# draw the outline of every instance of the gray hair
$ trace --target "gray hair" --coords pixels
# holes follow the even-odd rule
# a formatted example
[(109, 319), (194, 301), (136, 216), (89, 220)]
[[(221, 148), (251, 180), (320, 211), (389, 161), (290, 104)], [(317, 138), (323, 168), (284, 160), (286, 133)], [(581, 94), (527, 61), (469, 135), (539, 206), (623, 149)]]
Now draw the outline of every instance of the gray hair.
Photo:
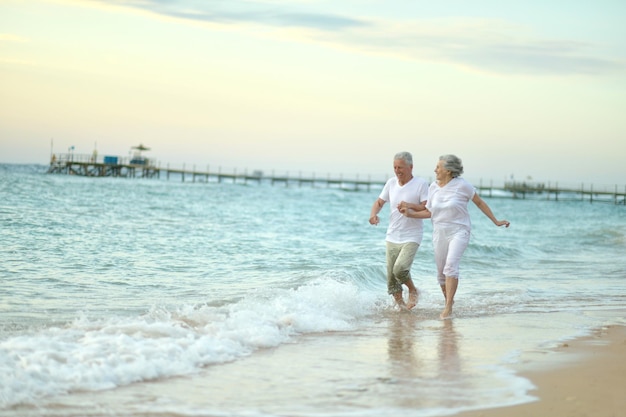
[(459, 157), (451, 154), (439, 156), (439, 160), (444, 161), (443, 168), (451, 172), (453, 178), (459, 177), (464, 171), (462, 161)]
[(394, 157), (394, 161), (397, 160), (401, 160), (405, 161), (405, 163), (409, 165), (413, 165), (413, 161), (412, 154), (409, 152), (403, 151), (405, 152), (400, 152), (395, 155)]

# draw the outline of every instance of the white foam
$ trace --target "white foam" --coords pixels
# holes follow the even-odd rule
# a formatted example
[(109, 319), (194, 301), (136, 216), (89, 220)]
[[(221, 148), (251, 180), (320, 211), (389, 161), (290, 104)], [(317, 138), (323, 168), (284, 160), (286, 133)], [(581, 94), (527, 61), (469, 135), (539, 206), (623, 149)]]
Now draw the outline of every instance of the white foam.
[(141, 317), (112, 317), (101, 321), (82, 316), (63, 328), (49, 328), (34, 334), (13, 337), (0, 342), (0, 373), (3, 383), (0, 389), (0, 408), (22, 403), (33, 404), (39, 398), (79, 390), (104, 390), (140, 381), (194, 373), (208, 365), (232, 361), (260, 349), (277, 346), (300, 334), (315, 332), (352, 330), (356, 319), (372, 312), (375, 307), (377, 295), (360, 290), (353, 284), (329, 278), (320, 278), (300, 288), (277, 290), (265, 289), (234, 304), (219, 307), (182, 305), (173, 311), (162, 307), (154, 307)]

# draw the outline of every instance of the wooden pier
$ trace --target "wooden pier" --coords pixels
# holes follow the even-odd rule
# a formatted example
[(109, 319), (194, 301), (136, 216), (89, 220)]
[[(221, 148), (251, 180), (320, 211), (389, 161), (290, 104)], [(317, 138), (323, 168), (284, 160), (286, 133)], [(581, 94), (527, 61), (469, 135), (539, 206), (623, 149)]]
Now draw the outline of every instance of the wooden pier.
[(141, 164), (134, 163), (126, 158), (105, 159), (100, 161), (89, 155), (60, 154), (51, 160), (50, 166), (47, 172), (51, 174), (62, 174), (95, 177), (150, 178), (164, 178), (168, 180), (174, 177), (179, 178), (183, 182), (227, 182), (246, 184), (250, 182), (258, 183), (283, 184), (287, 186), (300, 186), (304, 185), (340, 188), (346, 190), (369, 190), (373, 187), (380, 188), (385, 185), (385, 180), (359, 179), (358, 176), (348, 179), (341, 176), (338, 178), (329, 176), (319, 177), (314, 174), (307, 176), (292, 176), (288, 174), (278, 175), (274, 174), (266, 175), (260, 171), (227, 173), (222, 171), (196, 170), (195, 166), (191, 169), (182, 168), (158, 167), (150, 160), (146, 160)]
[(476, 187), (482, 197), (507, 197), (517, 199), (541, 199), (559, 201), (576, 201), (601, 202), (612, 203), (618, 205), (626, 205), (626, 185), (620, 190), (618, 185), (614, 185), (611, 190), (609, 187), (594, 189), (593, 184), (580, 184), (580, 187), (560, 187), (557, 182), (554, 185), (542, 183), (514, 182), (504, 182), (504, 186), (496, 187), (492, 185), (483, 185), (482, 181)]
[[(60, 154), (53, 156), (47, 173), (74, 175), (90, 177), (157, 178), (164, 178), (168, 180), (175, 177), (184, 182), (227, 182), (246, 184), (251, 182), (256, 183), (282, 184), (286, 186), (294, 186), (331, 187), (354, 191), (380, 189), (384, 186), (386, 179), (360, 179), (358, 175), (354, 178), (332, 177), (328, 175), (320, 178), (314, 174), (306, 176), (301, 175), (293, 176), (288, 174), (280, 175), (266, 175), (261, 171), (224, 173), (219, 169), (215, 171), (191, 169), (181, 168), (159, 167), (152, 160), (145, 158), (141, 162), (130, 158), (104, 157), (101, 161), (91, 155)], [(560, 187), (557, 183), (553, 184), (520, 182), (505, 182), (495, 186), (492, 181), (488, 185), (481, 182), (474, 184), (481, 196), (493, 198), (538, 199), (561, 201), (582, 201), (612, 203), (618, 205), (626, 205), (626, 185), (619, 190), (618, 186), (601, 188), (582, 184), (578, 187)]]

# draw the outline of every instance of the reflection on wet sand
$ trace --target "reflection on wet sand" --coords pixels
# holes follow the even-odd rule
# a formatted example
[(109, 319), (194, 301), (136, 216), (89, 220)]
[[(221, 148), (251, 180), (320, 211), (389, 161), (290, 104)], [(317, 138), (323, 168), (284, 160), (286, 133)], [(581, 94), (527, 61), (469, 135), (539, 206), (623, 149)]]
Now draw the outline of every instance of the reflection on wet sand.
[(439, 334), (438, 348), (439, 368), (439, 373), (441, 377), (445, 379), (449, 378), (453, 378), (459, 375), (461, 369), (458, 344), (458, 334), (456, 333), (452, 319), (448, 319), (446, 320), (442, 320), (443, 326)]
[[(388, 344), (387, 348), (391, 370), (391, 376), (398, 379), (435, 378), (446, 380), (458, 377), (461, 370), (461, 361), (459, 355), (459, 337), (454, 328), (453, 320), (443, 320), (437, 322), (437, 328), (424, 328), (425, 321), (417, 315), (412, 313), (401, 312), (390, 317)], [(434, 334), (438, 338), (433, 341), (431, 330), (437, 330)], [(436, 364), (431, 360), (436, 358)]]
[(414, 314), (399, 312), (398, 314), (394, 314), (390, 321), (388, 344), (388, 352), (391, 368), (391, 375), (395, 378), (414, 378), (419, 376), (420, 362), (416, 354), (414, 345), (416, 341), (418, 317)]

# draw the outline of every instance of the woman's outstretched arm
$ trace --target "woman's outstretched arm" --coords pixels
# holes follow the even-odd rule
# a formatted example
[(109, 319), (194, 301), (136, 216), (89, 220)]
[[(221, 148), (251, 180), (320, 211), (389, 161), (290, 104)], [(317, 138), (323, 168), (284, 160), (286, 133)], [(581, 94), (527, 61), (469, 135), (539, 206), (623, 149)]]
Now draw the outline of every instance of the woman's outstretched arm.
[(500, 226), (504, 226), (508, 228), (510, 226), (510, 222), (506, 220), (498, 220), (494, 215), (492, 211), (486, 202), (476, 193), (475, 193), (472, 200), (476, 205), (495, 225)]

